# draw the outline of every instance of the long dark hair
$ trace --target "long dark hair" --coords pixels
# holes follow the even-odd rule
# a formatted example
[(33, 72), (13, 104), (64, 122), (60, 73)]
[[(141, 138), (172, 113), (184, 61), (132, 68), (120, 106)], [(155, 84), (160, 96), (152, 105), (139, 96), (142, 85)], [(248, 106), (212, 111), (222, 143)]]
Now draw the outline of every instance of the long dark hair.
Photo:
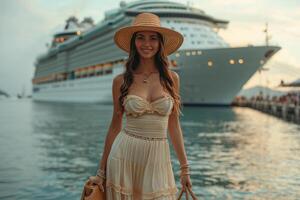
[[(182, 114), (181, 110), (182, 106), (181, 103), (181, 99), (179, 95), (175, 90), (174, 85), (174, 81), (172, 78), (171, 73), (169, 69), (169, 62), (168, 58), (165, 53), (164, 48), (164, 43), (162, 35), (157, 32), (159, 40), (159, 49), (155, 56), (155, 66), (159, 73), (160, 77), (160, 81), (162, 85), (169, 93), (173, 97), (174, 103), (173, 110), (178, 114)], [(136, 31), (131, 38), (129, 56), (127, 60), (125, 65), (126, 69), (124, 73), (123, 72), (124, 81), (120, 88), (121, 94), (119, 98), (119, 103), (122, 107), (122, 111), (124, 111), (123, 102), (125, 97), (128, 93), (129, 88), (133, 82), (133, 73), (138, 67), (140, 62), (140, 58), (135, 45), (135, 41), (137, 33)]]

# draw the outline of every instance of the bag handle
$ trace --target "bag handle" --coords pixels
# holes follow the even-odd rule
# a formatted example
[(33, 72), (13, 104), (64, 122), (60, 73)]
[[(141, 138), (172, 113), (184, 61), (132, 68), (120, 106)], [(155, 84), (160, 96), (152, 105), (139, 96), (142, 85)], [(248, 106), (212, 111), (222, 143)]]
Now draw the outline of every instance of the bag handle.
[(88, 196), (92, 194), (94, 192), (93, 190), (94, 188), (92, 184), (89, 180), (87, 180), (84, 185), (80, 200), (84, 200), (87, 195), (88, 191), (89, 192)]
[[(186, 187), (188, 189), (185, 191), (186, 195), (186, 200), (189, 200), (189, 195), (188, 195), (190, 192), (190, 196), (191, 194), (193, 200), (198, 200), (198, 199), (194, 193), (191, 189), (192, 188)], [(184, 192), (183, 188), (182, 187), (179, 195), (177, 199), (177, 200), (181, 200), (181, 198)]]
[(80, 200), (84, 200), (86, 189), (84, 185), (83, 190), (84, 191), (82, 191)]

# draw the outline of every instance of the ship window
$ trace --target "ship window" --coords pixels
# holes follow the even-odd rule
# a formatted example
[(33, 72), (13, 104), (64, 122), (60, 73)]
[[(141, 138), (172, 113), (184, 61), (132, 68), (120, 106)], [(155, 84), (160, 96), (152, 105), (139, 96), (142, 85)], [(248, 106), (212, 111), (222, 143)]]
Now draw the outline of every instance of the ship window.
[(196, 55), (196, 51), (192, 51), (192, 55)]
[(180, 56), (180, 53), (176, 53), (175, 56), (178, 57)]
[(243, 59), (239, 59), (238, 61), (241, 65), (242, 63), (243, 65), (244, 61)]
[(213, 66), (213, 63), (210, 59), (208, 62), (208, 66), (211, 67)]
[(230, 59), (229, 62), (231, 64), (235, 64), (235, 61), (232, 59)]
[(186, 56), (190, 56), (190, 52), (186, 52)]
[(202, 54), (202, 51), (197, 51), (197, 54), (200, 55)]
[(112, 72), (112, 68), (108, 69), (106, 72), (107, 74), (111, 74)]
[(97, 71), (96, 75), (98, 76), (103, 74), (103, 71)]

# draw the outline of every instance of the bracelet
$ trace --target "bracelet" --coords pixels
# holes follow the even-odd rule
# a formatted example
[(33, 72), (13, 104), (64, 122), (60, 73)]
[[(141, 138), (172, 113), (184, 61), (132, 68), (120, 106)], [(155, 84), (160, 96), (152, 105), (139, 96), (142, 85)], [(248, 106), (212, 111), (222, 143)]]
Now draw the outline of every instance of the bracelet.
[(99, 168), (97, 171), (97, 174), (104, 174), (105, 176), (105, 170), (103, 170)]
[(191, 173), (184, 173), (180, 174), (180, 177), (187, 175), (191, 175)]
[(183, 164), (179, 166), (189, 166), (189, 164), (187, 163)]
[(189, 169), (191, 168), (187, 166), (188, 167), (181, 167), (180, 170)]
[(185, 172), (189, 173), (191, 171), (188, 169), (183, 170), (179, 171), (182, 173), (187, 173)]
[(106, 170), (98, 169), (97, 172), (97, 176), (102, 177), (104, 180), (106, 178), (105, 171)]
[(189, 170), (191, 168), (187, 167), (186, 168), (182, 168), (180, 169), (181, 171), (185, 170)]
[(98, 174), (96, 176), (100, 177), (104, 179), (106, 179), (106, 177)]
[(180, 166), (180, 169), (187, 168), (189, 168), (189, 164), (187, 163), (188, 164), (184, 164)]
[(96, 176), (100, 177), (104, 179), (106, 179), (106, 177), (102, 175), (97, 174)]

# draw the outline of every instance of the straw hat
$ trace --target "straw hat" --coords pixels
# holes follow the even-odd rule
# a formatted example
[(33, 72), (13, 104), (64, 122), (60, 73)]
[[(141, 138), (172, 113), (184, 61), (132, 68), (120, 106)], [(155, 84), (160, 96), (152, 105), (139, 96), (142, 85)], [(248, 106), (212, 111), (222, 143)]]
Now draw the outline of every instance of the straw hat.
[(123, 50), (129, 53), (130, 51), (130, 43), (132, 36), (135, 32), (142, 31), (154, 31), (159, 33), (163, 36), (164, 44), (165, 51), (166, 55), (169, 55), (176, 51), (181, 45), (183, 42), (183, 37), (180, 33), (168, 28), (162, 27), (161, 28), (160, 19), (157, 15), (150, 13), (142, 13), (138, 15), (137, 15), (133, 22), (131, 26), (124, 27), (119, 29), (115, 34), (114, 36), (114, 40), (117, 46)]

